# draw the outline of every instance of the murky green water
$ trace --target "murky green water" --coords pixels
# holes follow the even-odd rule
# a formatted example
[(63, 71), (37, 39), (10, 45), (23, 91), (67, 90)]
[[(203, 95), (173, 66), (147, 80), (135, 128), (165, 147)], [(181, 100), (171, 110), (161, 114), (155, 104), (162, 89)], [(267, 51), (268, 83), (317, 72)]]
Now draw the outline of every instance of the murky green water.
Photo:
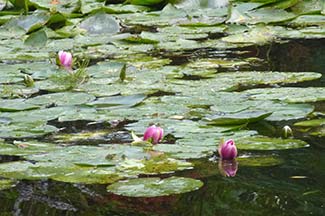
[[(279, 215), (323, 215), (325, 211), (325, 157), (324, 138), (312, 137), (294, 130), (294, 136), (307, 141), (310, 147), (306, 148), (290, 150), (258, 151), (240, 151), (240, 155), (250, 154), (276, 156), (281, 159), (282, 163), (278, 165), (261, 167), (251, 165), (247, 166), (239, 161), (237, 172), (234, 177), (226, 177), (222, 176), (218, 167), (218, 161), (213, 162), (206, 158), (191, 160), (195, 165), (194, 170), (190, 170), (178, 172), (174, 175), (194, 178), (202, 180), (205, 184), (202, 188), (196, 191), (179, 195), (151, 198), (130, 198), (116, 195), (106, 192), (106, 185), (99, 185), (69, 184), (51, 180), (37, 181), (21, 180), (14, 188), (0, 191), (1, 215), (152, 215)], [(266, 70), (289, 71), (312, 71), (324, 73), (325, 69), (324, 60), (325, 53), (324, 40), (306, 40), (302, 41), (295, 41), (281, 45), (273, 45), (265, 65), (261, 67)], [(261, 134), (275, 137), (279, 137), (282, 133), (281, 128), (286, 122), (275, 122), (271, 124), (265, 121), (261, 121), (255, 124), (250, 124), (248, 128), (256, 130)], [(119, 133), (118, 127), (111, 136), (112, 144), (131, 139), (126, 132)], [(323, 79), (292, 86), (324, 86), (324, 77)], [(253, 56), (257, 55), (261, 56), (265, 55), (265, 47), (259, 47), (260, 53), (254, 53), (254, 47), (249, 55)], [(19, 157), (1, 156), (1, 162), (16, 160)], [(323, 103), (318, 103), (315, 110), (321, 113), (325, 111)], [(75, 130), (83, 124), (74, 123), (67, 132)], [(101, 129), (103, 125), (94, 125), (91, 130)], [(166, 177), (170, 175), (162, 175)]]

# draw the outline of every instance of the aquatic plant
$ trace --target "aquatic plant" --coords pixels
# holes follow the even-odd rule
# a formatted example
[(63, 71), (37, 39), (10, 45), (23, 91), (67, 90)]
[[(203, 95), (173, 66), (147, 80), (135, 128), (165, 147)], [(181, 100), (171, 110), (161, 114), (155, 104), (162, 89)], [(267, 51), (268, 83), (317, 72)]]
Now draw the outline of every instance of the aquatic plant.
[(156, 144), (162, 140), (164, 132), (162, 128), (158, 126), (154, 125), (152, 125), (146, 129), (144, 134), (143, 139), (145, 141), (149, 140), (152, 144)]
[(237, 149), (234, 140), (230, 139), (225, 142), (222, 140), (219, 146), (219, 147), (218, 151), (221, 158), (222, 159), (227, 160), (231, 160), (237, 157)]
[(284, 136), (286, 138), (289, 136), (293, 136), (293, 133), (291, 128), (289, 127), (291, 126), (285, 125), (282, 130), (283, 130)]
[(73, 60), (72, 55), (70, 52), (60, 51), (59, 50), (58, 55), (59, 65), (63, 67), (68, 70), (71, 70), (72, 68), (72, 64)]

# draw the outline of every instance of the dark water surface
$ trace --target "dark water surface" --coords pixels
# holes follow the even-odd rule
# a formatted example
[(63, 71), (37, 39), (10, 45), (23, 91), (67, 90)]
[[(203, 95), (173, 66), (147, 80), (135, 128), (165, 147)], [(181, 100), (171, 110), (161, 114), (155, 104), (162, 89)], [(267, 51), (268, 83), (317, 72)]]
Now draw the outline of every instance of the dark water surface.
[[(129, 198), (110, 194), (106, 192), (106, 185), (95, 185), (69, 184), (52, 181), (20, 181), (17, 186), (11, 189), (0, 191), (0, 216), (9, 215), (153, 215), (271, 215), (325, 215), (325, 138), (311, 137), (294, 131), (295, 136), (308, 142), (311, 147), (303, 149), (261, 152), (263, 154), (279, 156), (283, 161), (280, 165), (265, 167), (244, 166), (239, 163), (237, 174), (233, 177), (224, 177), (219, 173), (218, 162), (211, 162), (206, 158), (192, 162), (199, 164), (195, 170), (179, 172), (175, 175), (193, 177), (203, 181), (204, 185), (200, 190), (185, 194), (166, 197), (150, 198)], [(263, 57), (266, 61), (263, 70), (284, 71), (309, 71), (325, 73), (325, 40), (299, 40), (284, 44), (274, 44), (270, 47), (252, 47), (248, 55)], [(270, 136), (280, 136), (280, 131), (269, 131), (259, 123), (248, 127)], [(319, 80), (296, 85), (297, 86), (325, 86), (325, 77)], [(16, 160), (17, 157), (0, 156), (1, 162)], [(325, 112), (325, 105), (316, 103), (317, 111)], [(286, 122), (276, 122), (277, 128), (281, 128)]]

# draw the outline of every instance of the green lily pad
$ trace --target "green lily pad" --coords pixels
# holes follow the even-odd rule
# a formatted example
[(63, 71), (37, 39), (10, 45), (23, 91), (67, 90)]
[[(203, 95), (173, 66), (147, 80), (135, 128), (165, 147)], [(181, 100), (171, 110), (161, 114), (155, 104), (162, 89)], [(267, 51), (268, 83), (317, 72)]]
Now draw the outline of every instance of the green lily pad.
[(16, 161), (14, 162), (0, 163), (0, 176), (8, 178), (21, 179), (26, 179), (33, 180), (43, 178), (44, 175), (37, 173), (31, 173), (33, 172), (29, 169), (32, 168), (30, 167), (37, 166), (27, 161)]
[(7, 111), (7, 112), (27, 110), (35, 109), (39, 108), (39, 106), (31, 104), (25, 102), (25, 99), (13, 99), (9, 100), (10, 99), (6, 100), (0, 100), (0, 111)]
[(198, 146), (192, 145), (185, 145), (165, 144), (158, 144), (153, 146), (153, 150), (164, 152), (169, 154), (170, 156), (181, 159), (200, 158), (208, 156), (213, 154), (212, 153), (216, 150), (216, 144), (212, 141), (209, 146), (202, 145)]
[(53, 120), (63, 115), (71, 109), (73, 109), (73, 107), (71, 107), (67, 109), (67, 107), (53, 107), (49, 108), (37, 109), (17, 112), (6, 112), (0, 113), (0, 116), (3, 117), (8, 118), (14, 123), (33, 124), (39, 122), (43, 122), (43, 123), (47, 121)]
[(256, 44), (261, 45), (269, 43), (275, 39), (275, 36), (271, 29), (270, 29), (266, 26), (259, 26), (252, 28), (250, 31), (243, 33), (236, 34), (225, 37), (224, 37), (220, 40), (230, 43), (237, 43)]
[(304, 88), (292, 87), (287, 87), (283, 88), (272, 88), (254, 89), (245, 91), (243, 92), (251, 96), (249, 97), (254, 100), (267, 100), (284, 101), (290, 103), (304, 103), (313, 102), (324, 101), (325, 99), (325, 88), (319, 87), (308, 87)]
[(303, 15), (298, 17), (289, 23), (290, 25), (295, 26), (301, 26), (305, 27), (306, 26), (318, 26), (316, 25), (324, 26), (325, 24), (325, 17), (322, 15)]
[(2, 143), (0, 145), (0, 155), (2, 155), (23, 156), (32, 154), (45, 153), (51, 151), (52, 151), (58, 148), (57, 145), (49, 143), (38, 142), (34, 141), (33, 142), (29, 141), (28, 142), (18, 141), (14, 141), (14, 144), (10, 144)]
[(3, 138), (21, 138), (19, 139), (26, 138), (37, 138), (52, 133), (56, 132), (59, 130), (55, 126), (49, 125), (41, 121), (37, 121), (35, 122), (27, 122), (16, 123), (12, 123), (8, 125), (4, 125), (0, 124), (0, 137)]
[(150, 6), (158, 4), (164, 1), (162, 0), (130, 0), (130, 2), (131, 4), (140, 5)]
[(184, 161), (166, 157), (165, 155), (160, 155), (156, 156), (152, 152), (153, 156), (152, 155), (150, 159), (126, 159), (120, 162), (117, 167), (118, 170), (123, 171), (123, 173), (127, 173), (132, 175), (136, 175), (143, 174), (148, 175), (167, 174), (172, 173), (176, 171), (180, 171), (189, 169), (193, 169), (193, 165), (189, 162)]
[(36, 32), (34, 32), (31, 34), (29, 36), (24, 42), (25, 45), (32, 47), (44, 47), (46, 45), (47, 41), (47, 35), (44, 30), (40, 30)]
[(20, 18), (16, 20), (11, 21), (13, 22), (18, 26), (28, 33), (36, 30), (40, 28), (45, 25), (45, 24), (49, 19), (50, 17), (48, 13), (40, 12), (39, 13), (35, 13), (31, 15), (18, 17)]
[(260, 167), (275, 166), (279, 165), (284, 162), (283, 161), (282, 159), (276, 156), (258, 155), (246, 155), (248, 156), (236, 158), (239, 164), (239, 166), (247, 166)]
[(196, 190), (203, 186), (203, 183), (199, 180), (189, 178), (177, 177), (171, 177), (166, 179), (154, 178), (146, 178), (134, 179), (123, 181), (118, 182), (111, 185), (107, 187), (108, 192), (110, 192), (119, 195), (131, 197), (150, 197), (167, 196), (171, 195), (184, 193)]
[(317, 119), (302, 121), (295, 123), (294, 126), (303, 127), (316, 127), (325, 125), (325, 119), (321, 118), (323, 119)]
[(131, 107), (135, 106), (143, 101), (146, 97), (146, 95), (142, 94), (138, 94), (136, 95), (120, 96), (104, 97), (100, 98), (95, 101), (88, 103), (87, 104), (87, 105), (92, 106), (99, 108), (114, 108), (114, 109), (126, 107)]
[(305, 14), (318, 13), (322, 10), (323, 6), (323, 2), (320, 0), (306, 0), (304, 1), (298, 1), (294, 6), (290, 8), (295, 14), (300, 14), (298, 15)]
[(72, 146), (70, 147), (64, 147), (58, 148), (52, 151), (46, 152), (42, 154), (26, 155), (25, 158), (29, 160), (32, 160), (46, 162), (54, 162), (66, 164), (72, 164), (88, 166), (114, 166), (117, 162), (110, 160), (106, 159), (106, 157), (109, 153), (109, 148), (89, 146)]
[(3, 190), (4, 190), (14, 187), (16, 184), (16, 182), (11, 180), (3, 179), (1, 180), (0, 181), (0, 191)]
[(209, 124), (218, 125), (226, 125), (239, 124), (243, 124), (255, 122), (266, 118), (272, 114), (272, 112), (262, 111), (243, 111), (237, 113), (231, 114), (227, 114), (215, 115), (207, 116), (206, 119), (209, 123)]
[(287, 21), (293, 19), (296, 15), (292, 13), (286, 11), (282, 9), (271, 8), (265, 7), (267, 8), (262, 8), (256, 9), (262, 4), (254, 3), (242, 3), (237, 5), (231, 9), (231, 15), (229, 19), (228, 20), (229, 23), (246, 24), (257, 24), (262, 23), (266, 24), (273, 23), (277, 23)]
[(115, 182), (119, 180), (124, 177), (118, 174), (114, 168), (77, 168), (77, 169), (70, 171), (72, 172), (59, 173), (51, 177), (51, 179), (58, 181), (72, 183), (96, 184), (109, 184)]
[(302, 132), (307, 132), (309, 135), (314, 136), (324, 137), (325, 135), (325, 119), (321, 118), (323, 119), (316, 119), (303, 121), (295, 123), (294, 126), (298, 127), (298, 130)]
[(97, 13), (87, 18), (80, 23), (80, 28), (84, 29), (90, 34), (114, 34), (120, 31), (119, 22), (110, 15), (103, 13)]
[(286, 139), (276, 138), (262, 137), (256, 136), (258, 137), (251, 137), (243, 139), (239, 139), (236, 143), (236, 145), (238, 149), (249, 150), (278, 150), (291, 149), (309, 147), (309, 144), (301, 140), (295, 139)]
[(25, 101), (31, 104), (40, 105), (49, 105), (53, 104), (58, 105), (71, 105), (84, 104), (91, 101), (95, 100), (95, 97), (91, 95), (85, 93), (70, 92), (66, 92), (62, 93), (55, 93), (42, 95), (31, 98)]

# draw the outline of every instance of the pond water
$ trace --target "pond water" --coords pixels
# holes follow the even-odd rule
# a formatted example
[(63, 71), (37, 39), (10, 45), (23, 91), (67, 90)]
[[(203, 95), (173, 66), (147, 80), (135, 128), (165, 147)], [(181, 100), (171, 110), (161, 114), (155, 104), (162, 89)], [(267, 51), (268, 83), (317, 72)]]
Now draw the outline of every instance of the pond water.
[[(184, 194), (149, 198), (131, 198), (116, 195), (106, 192), (105, 185), (87, 185), (75, 183), (71, 184), (48, 180), (35, 181), (21, 180), (14, 188), (0, 191), (1, 215), (62, 215), (229, 215), (233, 214), (246, 215), (323, 215), (325, 206), (325, 159), (324, 138), (313, 137), (294, 130), (294, 136), (308, 142), (309, 148), (288, 150), (258, 151), (254, 154), (275, 155), (281, 159), (281, 164), (272, 166), (249, 166), (239, 163), (234, 177), (224, 177), (219, 170), (220, 166), (218, 161), (211, 161), (209, 156), (191, 161), (197, 166), (192, 170), (176, 172), (177, 176), (189, 177), (202, 180), (205, 184), (201, 189)], [(311, 71), (323, 73), (325, 71), (324, 56), (325, 45), (324, 40), (300, 40), (282, 44), (276, 44), (272, 46), (263, 69), (277, 71)], [(271, 124), (262, 121), (254, 124), (250, 124), (248, 128), (256, 130), (261, 134), (274, 137), (278, 137), (282, 135), (281, 127), (289, 122), (275, 122)], [(124, 131), (118, 132), (124, 128), (120, 126), (113, 131), (113, 135), (107, 139), (114, 143), (123, 142), (130, 139)], [(317, 80), (288, 86), (324, 86), (324, 79)], [(265, 58), (267, 47), (253, 47), (250, 51), (250, 56), (257, 56), (256, 49), (262, 50), (257, 55)], [(9, 156), (1, 156), (1, 162), (16, 161), (19, 157)], [(321, 102), (316, 105), (318, 112), (325, 112), (324, 106)], [(89, 129), (96, 130), (103, 129), (101, 124)], [(78, 127), (78, 124), (70, 127)], [(239, 154), (245, 154), (244, 150)]]
[[(296, 1), (240, 1), (191, 0), (185, 1), (132, 0), (123, 5), (122, 1), (82, 0), (69, 0), (51, 1), (29, 0), (0, 4), (0, 136), (0, 215), (205, 215), (325, 215), (325, 193), (325, 38), (325, 3), (320, 0)], [(234, 161), (220, 160), (217, 151), (219, 141), (233, 138), (240, 154)], [(164, 130), (164, 139), (157, 144), (137, 140), (150, 124), (159, 124)], [(70, 51), (73, 56), (73, 66), (56, 59), (60, 50)], [(283, 133), (284, 126), (289, 126), (293, 132)]]

